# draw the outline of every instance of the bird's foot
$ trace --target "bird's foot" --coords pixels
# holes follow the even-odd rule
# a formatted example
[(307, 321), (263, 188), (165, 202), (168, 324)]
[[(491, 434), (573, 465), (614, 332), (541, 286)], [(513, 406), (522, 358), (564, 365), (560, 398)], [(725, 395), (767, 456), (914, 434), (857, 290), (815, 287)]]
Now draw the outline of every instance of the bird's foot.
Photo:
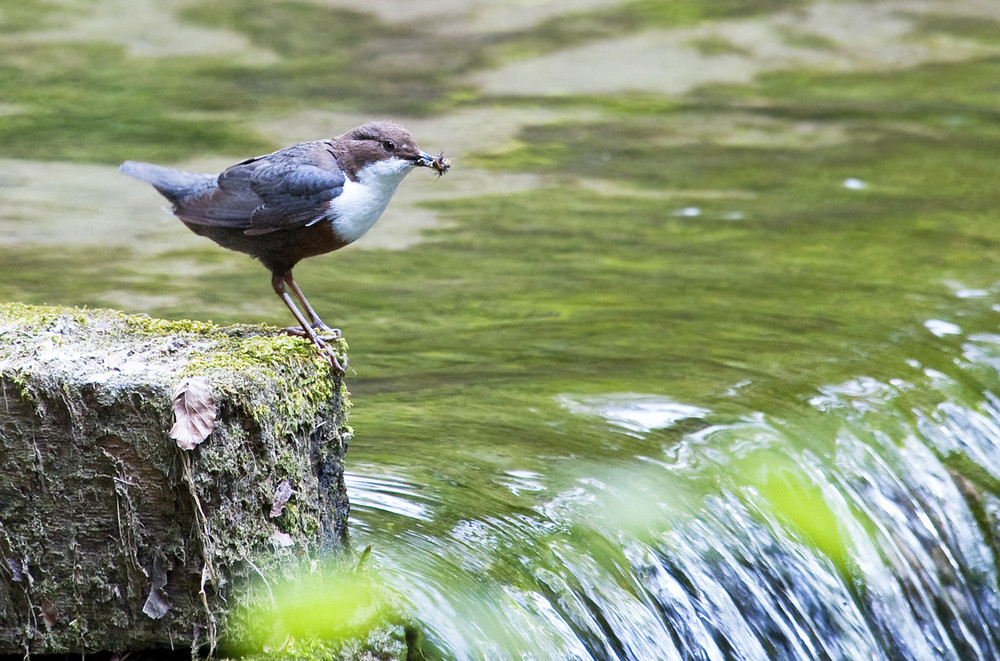
[[(336, 374), (342, 376), (346, 373), (347, 359), (342, 364), (336, 352), (328, 343), (334, 342), (343, 336), (339, 329), (330, 328), (324, 325), (320, 328), (307, 330), (301, 327), (290, 327), (282, 329), (282, 333), (310, 340), (317, 348), (322, 356), (328, 361)], [(316, 329), (325, 333), (321, 335), (316, 332)]]
[(330, 342), (338, 340), (343, 337), (342, 331), (337, 328), (332, 328), (324, 324), (320, 324), (313, 327), (319, 336), (325, 341)]
[(330, 364), (335, 373), (340, 376), (344, 376), (346, 372), (347, 362), (346, 355), (342, 364), (341, 361), (335, 350), (321, 339), (317, 338), (320, 342), (314, 342), (320, 353)]
[(337, 375), (342, 376), (346, 375), (347, 360), (345, 356), (343, 364), (340, 359), (334, 351), (327, 346), (322, 352), (324, 356), (330, 363), (332, 368)]
[[(311, 326), (317, 336), (326, 342), (332, 342), (338, 340), (343, 336), (341, 330), (336, 328), (332, 328), (323, 324)], [(310, 338), (310, 334), (300, 326), (284, 328), (280, 331), (286, 334), (301, 337)]]

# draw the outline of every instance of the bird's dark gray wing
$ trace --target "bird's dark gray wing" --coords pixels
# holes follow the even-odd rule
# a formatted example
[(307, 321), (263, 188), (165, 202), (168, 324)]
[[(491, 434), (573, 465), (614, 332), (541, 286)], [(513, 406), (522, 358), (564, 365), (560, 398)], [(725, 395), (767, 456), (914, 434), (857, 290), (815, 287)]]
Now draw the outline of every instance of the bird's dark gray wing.
[(311, 225), (328, 214), (328, 202), (341, 193), (346, 179), (331, 155), (314, 143), (305, 143), (264, 156), (250, 159), (228, 168), (219, 175), (216, 188), (175, 202), (175, 214), (189, 223), (243, 230), (248, 234), (257, 234)]
[(342, 193), (346, 178), (344, 174), (333, 162), (333, 169), (315, 164), (274, 159), (263, 162), (254, 170), (251, 179), (251, 187), (263, 202), (252, 212), (252, 221), (247, 233), (255, 233), (311, 225), (326, 216), (329, 211), (329, 202)]

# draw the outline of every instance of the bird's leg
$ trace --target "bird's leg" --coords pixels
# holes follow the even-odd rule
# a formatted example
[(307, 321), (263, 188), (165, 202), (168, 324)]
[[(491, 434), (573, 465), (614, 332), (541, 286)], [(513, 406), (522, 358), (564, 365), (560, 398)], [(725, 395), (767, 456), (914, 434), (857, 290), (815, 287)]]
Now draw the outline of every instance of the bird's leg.
[(342, 375), (346, 372), (335, 352), (317, 333), (313, 326), (303, 315), (287, 291), (285, 285), (286, 279), (291, 280), (290, 272), (286, 274), (272, 274), (272, 286), (275, 292), (288, 308), (299, 323), (301, 328), (284, 328), (284, 332), (308, 338), (329, 361), (336, 372)]
[(323, 322), (307, 300), (292, 276), (290, 271), (284, 275), (282, 279), (302, 305), (310, 319), (312, 328), (319, 332), (320, 336), (326, 341), (330, 341), (338, 339), (342, 336), (340, 329), (329, 327)]

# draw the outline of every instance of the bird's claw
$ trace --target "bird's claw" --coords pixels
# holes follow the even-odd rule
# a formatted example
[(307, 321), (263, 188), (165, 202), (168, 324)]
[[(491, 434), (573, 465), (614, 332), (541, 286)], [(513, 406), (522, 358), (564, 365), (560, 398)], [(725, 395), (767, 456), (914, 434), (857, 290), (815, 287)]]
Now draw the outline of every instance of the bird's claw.
[[(323, 357), (327, 359), (336, 374), (343, 376), (346, 372), (347, 359), (342, 363), (335, 350), (326, 343), (334, 342), (342, 338), (342, 332), (338, 329), (329, 327), (325, 325), (310, 328), (308, 331), (301, 327), (289, 327), (281, 329), (282, 333), (310, 340), (317, 348)], [(319, 330), (322, 334), (315, 332)]]
[(317, 335), (318, 342), (314, 342), (321, 354), (330, 364), (335, 373), (340, 376), (344, 376), (346, 373), (347, 360), (346, 355), (342, 364), (341, 361), (335, 350), (321, 339)]
[[(326, 342), (332, 342), (338, 340), (342, 337), (342, 333), (340, 329), (328, 327), (324, 324), (311, 327), (319, 338)], [(310, 333), (301, 327), (297, 326), (295, 327), (289, 327), (281, 329), (282, 333), (299, 337), (310, 338)]]
[(332, 328), (323, 324), (318, 326), (314, 326), (314, 329), (317, 333), (319, 337), (325, 341), (330, 342), (341, 339), (343, 335), (341, 330), (337, 328)]
[(327, 346), (323, 352), (330, 363), (335, 373), (340, 376), (344, 376), (346, 373), (347, 361), (346, 356), (343, 363), (343, 365), (336, 353)]

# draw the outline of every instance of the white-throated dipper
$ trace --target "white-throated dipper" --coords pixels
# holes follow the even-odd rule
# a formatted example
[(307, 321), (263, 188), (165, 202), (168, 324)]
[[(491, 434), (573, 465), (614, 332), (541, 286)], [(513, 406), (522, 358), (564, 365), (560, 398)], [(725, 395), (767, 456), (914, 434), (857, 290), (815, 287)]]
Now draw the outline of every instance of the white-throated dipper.
[[(291, 271), (301, 259), (337, 250), (359, 239), (378, 220), (403, 178), (416, 166), (430, 167), (443, 175), (451, 165), (440, 153), (436, 158), (420, 150), (411, 134), (403, 127), (390, 121), (369, 122), (333, 139), (302, 143), (243, 161), (217, 175), (186, 172), (146, 163), (127, 161), (119, 168), (123, 173), (150, 184), (173, 204), (173, 213), (194, 233), (210, 238), (223, 247), (253, 256), (272, 272), (272, 287), (302, 327), (284, 330), (309, 338), (341, 374), (343, 369), (328, 342), (340, 337), (340, 330), (328, 327), (313, 309), (294, 280)], [(289, 289), (305, 310), (304, 315), (290, 295)]]

